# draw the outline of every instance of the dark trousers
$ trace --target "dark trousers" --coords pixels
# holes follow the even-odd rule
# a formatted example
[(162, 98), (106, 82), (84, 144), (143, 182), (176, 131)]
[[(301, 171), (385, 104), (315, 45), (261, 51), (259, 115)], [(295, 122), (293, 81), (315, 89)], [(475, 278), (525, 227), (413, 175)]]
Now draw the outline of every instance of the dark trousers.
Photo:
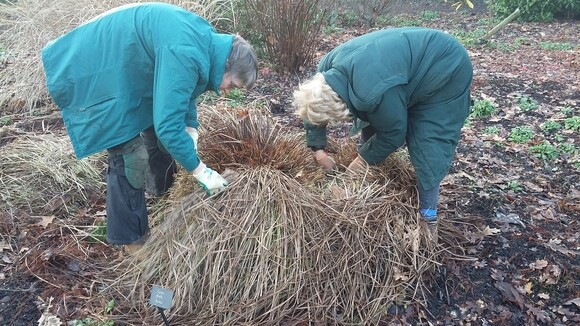
[(177, 165), (163, 147), (158, 145), (158, 141), (153, 128), (149, 128), (140, 135), (129, 141), (108, 149), (107, 194), (106, 210), (107, 214), (107, 241), (112, 244), (122, 245), (143, 242), (149, 231), (145, 192), (145, 188), (153, 195), (161, 195), (167, 191), (173, 183)]
[[(439, 184), (429, 189), (425, 189), (421, 186), (420, 182), (417, 182), (417, 185), (420, 203), (420, 210), (429, 209), (434, 210), (438, 209), (437, 208), (439, 197)], [(372, 126), (366, 126), (361, 131), (360, 144), (361, 146), (376, 133)]]
[(158, 139), (152, 126), (142, 133), (144, 144), (148, 154), (148, 169), (146, 175), (146, 191), (153, 196), (160, 196), (166, 193), (174, 182), (174, 176), (177, 171), (176, 163)]

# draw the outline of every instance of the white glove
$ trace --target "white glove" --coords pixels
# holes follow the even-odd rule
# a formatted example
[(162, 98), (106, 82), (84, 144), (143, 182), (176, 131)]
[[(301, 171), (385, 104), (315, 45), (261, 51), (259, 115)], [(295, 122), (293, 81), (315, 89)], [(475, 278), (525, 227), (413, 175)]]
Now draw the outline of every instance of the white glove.
[(193, 175), (205, 190), (207, 195), (211, 196), (212, 195), (222, 191), (228, 186), (228, 181), (215, 171), (207, 167), (204, 163), (200, 162), (199, 166), (193, 171)]
[(198, 135), (198, 132), (196, 128), (190, 127), (186, 127), (185, 130), (192, 139), (194, 143), (194, 148), (197, 152)]

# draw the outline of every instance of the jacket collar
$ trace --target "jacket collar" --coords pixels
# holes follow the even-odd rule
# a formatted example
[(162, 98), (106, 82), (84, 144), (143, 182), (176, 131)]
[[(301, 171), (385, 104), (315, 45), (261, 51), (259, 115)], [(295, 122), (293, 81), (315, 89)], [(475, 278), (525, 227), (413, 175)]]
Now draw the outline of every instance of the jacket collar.
[(207, 90), (214, 90), (219, 96), (219, 89), (225, 70), (226, 63), (232, 47), (234, 35), (228, 34), (223, 34), (215, 33), (212, 39), (211, 50), (210, 54), (211, 58), (210, 65), (209, 80)]

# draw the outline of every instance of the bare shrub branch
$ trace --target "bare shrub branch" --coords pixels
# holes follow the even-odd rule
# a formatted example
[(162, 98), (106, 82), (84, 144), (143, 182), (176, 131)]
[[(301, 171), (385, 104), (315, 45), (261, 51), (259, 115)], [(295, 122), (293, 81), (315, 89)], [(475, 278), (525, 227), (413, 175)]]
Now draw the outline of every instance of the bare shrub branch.
[(273, 63), (276, 69), (280, 71), (297, 72), (312, 60), (326, 10), (319, 5), (320, 0), (243, 0), (241, 4), (247, 28), (258, 34), (268, 61)]

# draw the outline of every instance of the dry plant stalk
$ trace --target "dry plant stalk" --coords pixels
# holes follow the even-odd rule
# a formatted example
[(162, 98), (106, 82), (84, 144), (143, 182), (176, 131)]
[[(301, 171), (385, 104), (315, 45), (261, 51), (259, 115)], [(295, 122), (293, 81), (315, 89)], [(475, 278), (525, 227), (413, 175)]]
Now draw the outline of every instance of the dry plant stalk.
[(269, 166), (297, 179), (302, 182), (313, 184), (324, 179), (324, 174), (320, 166), (314, 161), (311, 150), (306, 147), (303, 135), (289, 132), (276, 122), (269, 113), (259, 110), (246, 109), (234, 111), (225, 106), (209, 106), (200, 115), (201, 123), (199, 149), (201, 159), (212, 168), (222, 171), (229, 168)]
[(176, 295), (170, 318), (175, 322), (190, 320), (193, 315), (200, 324), (230, 324), (247, 323), (275, 325), (290, 316), (319, 321), (351, 322), (358, 319), (368, 323), (380, 317), (389, 303), (407, 301), (421, 291), (423, 273), (435, 266), (434, 250), (425, 245), (426, 239), (420, 231), (414, 207), (404, 198), (404, 193), (386, 185), (363, 181), (357, 192), (347, 199), (329, 201), (327, 190), (311, 191), (284, 173), (269, 167), (239, 169), (227, 190), (218, 196), (205, 198), (196, 193), (184, 198), (180, 206), (171, 211), (163, 223), (152, 231), (152, 236), (128, 267), (125, 261), (122, 274), (112, 286), (120, 293), (126, 293), (128, 302), (146, 302), (150, 283), (173, 289)]
[(92, 196), (101, 196), (104, 190), (103, 175), (104, 165), (99, 154), (83, 160), (76, 159), (67, 137), (53, 134), (23, 136), (0, 148), (0, 209), (4, 210), (13, 207), (27, 207), (32, 213), (54, 213), (58, 209), (67, 209), (67, 205), (74, 203), (81, 204), (89, 202)]
[[(44, 103), (49, 98), (46, 87), (44, 73), (40, 56), (41, 50), (48, 42), (67, 32), (84, 22), (112, 8), (131, 3), (140, 2), (151, 2), (143, 0), (107, 0), (103, 1), (85, 0), (20, 0), (14, 1), (0, 2), (0, 37), (3, 41), (4, 52), (3, 67), (0, 71), (0, 105), (5, 109), (10, 109), (14, 111), (31, 110), (38, 105)], [(231, 16), (223, 14), (232, 11), (233, 7), (232, 0), (201, 0), (197, 1), (177, 0), (169, 0), (164, 2), (178, 5), (198, 14), (214, 24)]]

